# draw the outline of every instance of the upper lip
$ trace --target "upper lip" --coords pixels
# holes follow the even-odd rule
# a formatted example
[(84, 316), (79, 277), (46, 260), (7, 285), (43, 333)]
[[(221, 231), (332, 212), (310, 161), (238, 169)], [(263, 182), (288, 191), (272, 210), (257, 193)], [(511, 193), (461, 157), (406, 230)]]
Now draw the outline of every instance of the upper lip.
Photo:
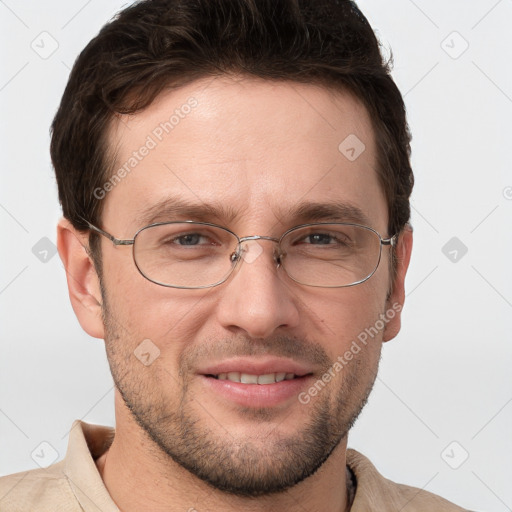
[(256, 359), (252, 357), (238, 358), (229, 359), (214, 363), (208, 365), (198, 371), (199, 374), (208, 375), (217, 375), (222, 373), (237, 372), (253, 375), (263, 375), (275, 373), (292, 373), (298, 376), (303, 376), (312, 373), (312, 370), (303, 364), (293, 360), (284, 358), (274, 358)]

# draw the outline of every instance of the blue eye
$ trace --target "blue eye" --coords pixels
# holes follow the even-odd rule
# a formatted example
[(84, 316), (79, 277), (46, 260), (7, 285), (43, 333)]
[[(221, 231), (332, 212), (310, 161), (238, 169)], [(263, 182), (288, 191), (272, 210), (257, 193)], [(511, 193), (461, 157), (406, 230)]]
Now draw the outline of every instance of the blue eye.
[(332, 236), (328, 234), (316, 233), (317, 234), (312, 234), (307, 236), (304, 240), (309, 240), (312, 245), (326, 245), (330, 244), (334, 241)]
[(191, 245), (198, 245), (202, 237), (203, 236), (195, 233), (191, 233), (193, 234), (188, 234), (179, 236), (172, 240), (172, 242), (174, 242), (180, 245), (190, 246)]

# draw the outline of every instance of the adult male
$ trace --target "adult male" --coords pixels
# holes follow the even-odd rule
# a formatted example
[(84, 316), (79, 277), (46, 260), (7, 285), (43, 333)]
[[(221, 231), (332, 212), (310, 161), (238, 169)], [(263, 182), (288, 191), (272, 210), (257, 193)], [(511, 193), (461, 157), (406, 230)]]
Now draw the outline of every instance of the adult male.
[(432, 494), (385, 480), (362, 454), (347, 449), (347, 435), (367, 399), (375, 380), (382, 344), (398, 334), (404, 295), (404, 282), (412, 247), (408, 201), (413, 181), (409, 160), (409, 139), (403, 101), (384, 64), (372, 29), (352, 1), (157, 0), (141, 2), (125, 10), (93, 39), (76, 62), (53, 125), (52, 154), (64, 216), (58, 227), (58, 250), (66, 268), (71, 302), (82, 327), (93, 337), (103, 338), (116, 387), (116, 430), (75, 422), (65, 460), (49, 468), (0, 479), (2, 510), (167, 510), (311, 510), (463, 510)]

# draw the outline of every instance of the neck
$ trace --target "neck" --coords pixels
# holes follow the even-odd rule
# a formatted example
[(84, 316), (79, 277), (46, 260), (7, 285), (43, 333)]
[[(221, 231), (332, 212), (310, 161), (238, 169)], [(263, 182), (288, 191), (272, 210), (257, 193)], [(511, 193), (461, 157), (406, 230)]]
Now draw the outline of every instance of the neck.
[(346, 463), (346, 438), (339, 444), (328, 459), (316, 473), (284, 492), (256, 498), (239, 497), (216, 490), (181, 467), (159, 449), (147, 435), (133, 420), (127, 411), (120, 411), (121, 415), (117, 417), (116, 433), (112, 445), (97, 461), (99, 472), (111, 497), (122, 512), (133, 512), (141, 510), (150, 510), (158, 512), (221, 510), (225, 512), (237, 512), (241, 510), (252, 512), (261, 512), (271, 510), (301, 511), (346, 512), (350, 509)]

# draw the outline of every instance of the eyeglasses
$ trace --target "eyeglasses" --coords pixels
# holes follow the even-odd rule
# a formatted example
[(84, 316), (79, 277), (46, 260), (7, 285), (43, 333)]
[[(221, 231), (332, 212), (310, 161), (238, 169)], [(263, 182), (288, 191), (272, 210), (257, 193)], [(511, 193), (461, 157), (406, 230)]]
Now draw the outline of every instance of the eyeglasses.
[(111, 240), (115, 246), (132, 245), (134, 262), (141, 275), (155, 284), (168, 287), (188, 289), (198, 289), (218, 286), (226, 281), (243, 259), (250, 264), (263, 252), (261, 246), (248, 250), (247, 242), (261, 240), (274, 242), (273, 258), (279, 269), (280, 266), (293, 281), (306, 286), (331, 288), (354, 286), (367, 280), (375, 273), (381, 258), (382, 246), (395, 246), (397, 235), (384, 239), (374, 229), (362, 225), (347, 223), (320, 223), (299, 225), (288, 230), (279, 238), (264, 236), (247, 236), (241, 238), (228, 229), (211, 223), (186, 220), (150, 224), (138, 230), (132, 240), (119, 239), (86, 221), (89, 228)]

